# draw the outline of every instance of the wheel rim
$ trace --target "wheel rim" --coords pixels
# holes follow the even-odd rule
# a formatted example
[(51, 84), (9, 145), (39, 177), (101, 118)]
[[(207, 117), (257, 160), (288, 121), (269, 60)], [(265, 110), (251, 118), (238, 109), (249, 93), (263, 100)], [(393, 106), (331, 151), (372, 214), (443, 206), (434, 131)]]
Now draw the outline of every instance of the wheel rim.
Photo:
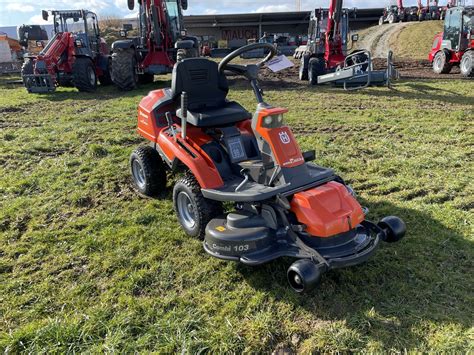
[(95, 73), (92, 67), (90, 67), (88, 68), (89, 78), (90, 84), (93, 85), (95, 84)]
[(294, 290), (298, 292), (302, 292), (304, 290), (305, 286), (303, 281), (300, 275), (296, 272), (292, 270), (288, 274), (288, 280), (290, 284), (290, 285)]
[(137, 185), (140, 189), (143, 189), (145, 185), (146, 181), (146, 179), (144, 171), (141, 165), (138, 160), (134, 159), (132, 163), (132, 173), (135, 181)]
[(177, 197), (177, 204), (178, 212), (182, 222), (187, 229), (193, 229), (196, 224), (196, 219), (193, 205), (191, 199), (187, 193), (181, 190)]
[(466, 53), (466, 58), (463, 58), (461, 61), (461, 70), (463, 73), (467, 73), (472, 66), (472, 64), (470, 58), (467, 57), (467, 55)]
[(435, 63), (436, 69), (439, 70), (442, 66), (442, 59), (441, 55), (437, 55), (439, 56), (436, 56)]

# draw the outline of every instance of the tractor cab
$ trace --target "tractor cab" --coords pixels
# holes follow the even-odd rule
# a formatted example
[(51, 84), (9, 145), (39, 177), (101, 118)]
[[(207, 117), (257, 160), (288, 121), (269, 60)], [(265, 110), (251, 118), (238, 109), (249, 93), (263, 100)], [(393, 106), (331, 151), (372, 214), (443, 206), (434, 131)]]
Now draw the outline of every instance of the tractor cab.
[[(96, 57), (101, 51), (101, 45), (106, 46), (105, 42), (101, 43), (99, 27), (96, 13), (86, 10), (54, 10), (49, 12), (43, 10), (42, 15), (44, 20), (48, 21), (50, 13), (53, 17), (53, 35), (56, 37), (60, 36), (64, 33), (70, 33), (73, 37), (76, 55), (86, 55), (92, 57)], [(54, 43), (52, 40), (44, 50), (45, 53), (49, 46)], [(108, 51), (105, 47), (104, 53)]]
[(442, 43), (441, 47), (444, 48), (455, 51), (462, 51), (473, 47), (474, 15), (474, 8), (455, 7), (447, 10), (442, 37)]

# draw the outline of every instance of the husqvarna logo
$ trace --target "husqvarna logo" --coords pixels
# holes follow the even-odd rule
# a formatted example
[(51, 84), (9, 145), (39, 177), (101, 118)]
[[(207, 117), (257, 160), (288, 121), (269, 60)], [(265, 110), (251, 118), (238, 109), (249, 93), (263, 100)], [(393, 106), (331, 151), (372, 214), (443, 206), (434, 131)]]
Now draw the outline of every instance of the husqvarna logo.
[(283, 131), (284, 132), (279, 132), (279, 136), (282, 143), (285, 144), (289, 144), (290, 142), (290, 138), (287, 132)]
[(140, 110), (139, 111), (139, 118), (140, 122), (146, 125), (148, 125), (148, 115)]

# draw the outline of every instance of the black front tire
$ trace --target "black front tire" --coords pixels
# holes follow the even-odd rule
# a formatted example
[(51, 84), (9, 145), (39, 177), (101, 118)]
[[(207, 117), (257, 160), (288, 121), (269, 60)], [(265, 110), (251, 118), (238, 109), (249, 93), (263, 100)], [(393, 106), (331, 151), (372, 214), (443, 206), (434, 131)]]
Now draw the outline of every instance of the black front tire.
[(396, 242), (400, 240), (405, 236), (406, 232), (406, 225), (403, 220), (398, 217), (394, 216), (386, 216), (378, 223), (378, 227), (382, 229), (384, 233), (384, 237), (383, 239), (385, 242), (392, 243)]
[(317, 80), (318, 76), (323, 75), (326, 73), (325, 67), (325, 63), (324, 58), (318, 57), (314, 58), (309, 59), (308, 69), (308, 78), (309, 82), (313, 85), (317, 85), (318, 84)]
[(111, 75), (111, 59), (108, 59), (108, 62), (106, 70), (105, 69), (100, 77), (99, 75), (99, 81), (101, 85), (105, 86), (113, 84), (112, 78)]
[(221, 202), (207, 199), (202, 195), (200, 185), (192, 174), (188, 173), (176, 182), (173, 191), (173, 204), (179, 222), (187, 235), (203, 239), (205, 235), (205, 229), (210, 220), (222, 214), (223, 208)]
[(136, 88), (138, 80), (138, 75), (136, 71), (136, 62), (135, 53), (133, 49), (119, 49), (112, 54), (112, 79), (115, 85), (116, 85), (122, 90), (128, 91)]
[(452, 66), (447, 59), (446, 53), (444, 51), (441, 51), (437, 52), (433, 60), (433, 71), (437, 74), (447, 74), (451, 71), (452, 67)]
[[(26, 88), (27, 86), (27, 80), (33, 80), (31, 79), (27, 79), (26, 80), (25, 75), (30, 75), (34, 73), (34, 64), (32, 59), (28, 58), (26, 58), (22, 66), (21, 71), (21, 77)], [(28, 92), (31, 92), (31, 90), (27, 88)]]
[(149, 146), (141, 146), (132, 152), (130, 159), (130, 168), (135, 188), (141, 193), (147, 196), (155, 196), (166, 188), (166, 182), (167, 178), (166, 173), (166, 168), (164, 163), (156, 150)]
[(33, 74), (34, 69), (33, 60), (29, 58), (26, 58), (23, 64), (21, 70), (21, 74), (23, 78), (23, 75), (29, 75)]
[(91, 60), (88, 58), (77, 57), (74, 62), (72, 69), (72, 83), (79, 91), (84, 92), (94, 92), (97, 88), (97, 77), (96, 73), (95, 68)]
[(301, 81), (305, 81), (308, 80), (308, 67), (310, 58), (309, 55), (303, 54), (301, 57), (300, 65), (299, 70), (299, 78)]
[(307, 292), (315, 288), (320, 282), (322, 274), (322, 268), (314, 263), (313, 261), (306, 259), (300, 259), (293, 263), (288, 269), (287, 274), (288, 281), (293, 290), (299, 293)]
[(474, 51), (471, 50), (464, 53), (461, 59), (460, 66), (462, 76), (463, 76), (467, 78), (474, 77)]

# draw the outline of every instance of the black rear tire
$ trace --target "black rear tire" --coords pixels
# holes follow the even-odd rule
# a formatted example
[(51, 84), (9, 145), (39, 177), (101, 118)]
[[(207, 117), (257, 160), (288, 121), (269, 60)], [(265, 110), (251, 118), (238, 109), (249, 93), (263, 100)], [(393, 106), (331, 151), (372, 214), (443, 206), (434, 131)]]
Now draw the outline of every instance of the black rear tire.
[(452, 65), (448, 62), (445, 51), (440, 51), (438, 52), (437, 52), (433, 60), (433, 71), (437, 74), (446, 74), (450, 72), (452, 68)]
[(149, 146), (141, 146), (132, 152), (130, 159), (130, 167), (133, 180), (136, 189), (141, 193), (147, 196), (154, 196), (165, 189), (167, 180), (166, 173), (166, 168), (161, 158), (156, 150)]
[(97, 77), (94, 66), (92, 62), (89, 58), (76, 57), (72, 67), (72, 83), (79, 91), (84, 92), (94, 92), (97, 88)]
[(203, 239), (205, 235), (205, 229), (210, 220), (222, 214), (223, 214), (222, 202), (207, 199), (202, 195), (200, 185), (192, 174), (188, 173), (176, 182), (173, 191), (173, 204), (179, 222), (187, 235)]
[(462, 76), (463, 76), (467, 78), (474, 77), (474, 51), (471, 50), (464, 53), (461, 59), (460, 66)]
[(136, 71), (136, 62), (135, 53), (133, 49), (119, 49), (112, 54), (112, 71), (111, 69), (113, 83), (118, 86), (122, 90), (128, 91), (136, 88), (138, 80), (138, 75)]
[(316, 85), (318, 84), (317, 80), (318, 76), (323, 75), (326, 73), (325, 67), (325, 63), (324, 58), (318, 57), (314, 58), (309, 59), (308, 69), (308, 79), (311, 84), (312, 85)]

